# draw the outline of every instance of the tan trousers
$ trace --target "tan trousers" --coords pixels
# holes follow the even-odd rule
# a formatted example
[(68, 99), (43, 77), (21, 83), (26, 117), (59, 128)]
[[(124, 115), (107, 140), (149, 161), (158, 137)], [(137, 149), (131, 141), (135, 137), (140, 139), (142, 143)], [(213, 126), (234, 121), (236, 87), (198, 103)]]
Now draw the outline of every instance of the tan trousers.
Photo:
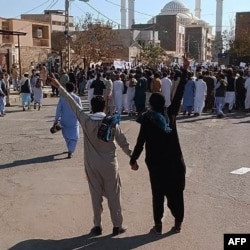
[(102, 203), (103, 201), (103, 195), (107, 198), (112, 222), (114, 227), (121, 227), (123, 220), (121, 209), (121, 184), (119, 175), (117, 167), (111, 165), (110, 168), (105, 168), (105, 172), (101, 167), (99, 168), (92, 169), (89, 167), (85, 168), (88, 180), (89, 186), (92, 202), (94, 217), (94, 226), (101, 226), (101, 215), (103, 211)]

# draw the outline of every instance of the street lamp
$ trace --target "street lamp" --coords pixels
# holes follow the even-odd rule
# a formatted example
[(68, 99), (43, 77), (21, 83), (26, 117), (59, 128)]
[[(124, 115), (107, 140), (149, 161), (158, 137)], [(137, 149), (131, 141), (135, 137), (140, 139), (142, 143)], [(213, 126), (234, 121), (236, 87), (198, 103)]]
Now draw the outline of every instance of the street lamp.
[[(69, 28), (69, 6), (70, 0), (65, 0), (65, 31), (64, 33), (66, 37), (66, 56), (65, 65), (67, 70), (71, 69), (70, 68), (70, 40), (71, 38)], [(90, 0), (78, 0), (86, 3)]]

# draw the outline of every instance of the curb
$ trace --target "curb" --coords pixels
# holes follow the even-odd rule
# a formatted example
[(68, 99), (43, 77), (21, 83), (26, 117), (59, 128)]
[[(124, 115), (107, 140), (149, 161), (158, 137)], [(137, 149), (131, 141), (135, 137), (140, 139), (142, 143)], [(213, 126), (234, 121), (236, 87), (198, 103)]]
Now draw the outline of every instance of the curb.
[[(11, 91), (9, 98), (10, 105), (14, 104), (18, 104), (16, 103), (20, 104), (21, 102), (21, 94), (20, 96), (19, 92), (15, 91)], [(50, 93), (46, 88), (44, 89), (43, 90), (43, 98), (50, 98), (54, 97), (52, 95), (52, 93)]]

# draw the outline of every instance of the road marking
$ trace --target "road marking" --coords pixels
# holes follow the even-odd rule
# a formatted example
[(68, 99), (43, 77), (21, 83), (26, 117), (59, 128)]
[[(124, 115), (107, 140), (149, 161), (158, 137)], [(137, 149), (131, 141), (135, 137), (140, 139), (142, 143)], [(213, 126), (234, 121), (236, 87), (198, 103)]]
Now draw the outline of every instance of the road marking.
[(240, 168), (229, 173), (233, 174), (237, 174), (240, 175), (245, 174), (249, 172), (250, 172), (250, 168), (249, 168), (244, 167)]

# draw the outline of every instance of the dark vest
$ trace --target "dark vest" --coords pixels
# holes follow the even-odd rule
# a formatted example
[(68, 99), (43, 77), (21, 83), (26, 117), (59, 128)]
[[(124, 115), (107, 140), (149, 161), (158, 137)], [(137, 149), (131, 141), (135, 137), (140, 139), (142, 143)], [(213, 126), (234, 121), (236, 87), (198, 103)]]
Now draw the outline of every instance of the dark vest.
[(224, 80), (220, 80), (220, 87), (215, 90), (215, 97), (225, 97), (227, 85), (225, 81)]
[(0, 79), (1, 88), (5, 95), (7, 95), (7, 90), (6, 85), (3, 80), (1, 81)]
[(227, 90), (225, 91), (230, 91), (231, 92), (235, 91), (235, 87), (234, 86), (235, 82), (235, 78), (233, 77), (228, 77), (227, 79), (228, 85), (227, 86)]
[(240, 77), (236, 79), (236, 90), (237, 94), (245, 95), (246, 91), (245, 87), (244, 86), (245, 80), (241, 75)]
[(30, 89), (28, 83), (29, 80), (27, 79), (23, 85), (21, 85), (21, 93), (30, 93)]

